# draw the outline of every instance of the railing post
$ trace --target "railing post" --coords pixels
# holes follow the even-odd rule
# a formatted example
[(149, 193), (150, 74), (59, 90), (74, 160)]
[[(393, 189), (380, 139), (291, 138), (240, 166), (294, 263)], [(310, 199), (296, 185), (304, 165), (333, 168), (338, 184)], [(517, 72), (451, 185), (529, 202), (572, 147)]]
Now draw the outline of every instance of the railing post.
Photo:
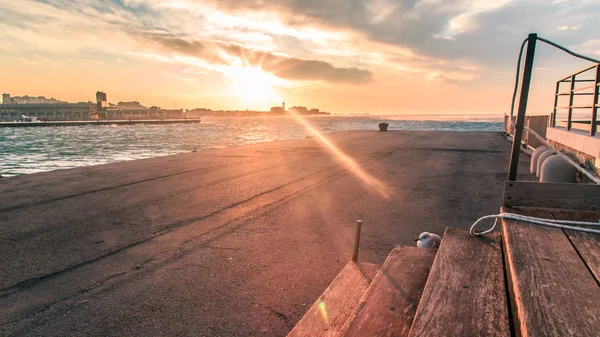
[(555, 97), (553, 115), (552, 113), (552, 118), (550, 127), (555, 127), (556, 123), (556, 116), (558, 104), (559, 95), (560, 85), (561, 81), (557, 81), (556, 86)]
[(508, 180), (515, 181), (517, 176), (518, 164), (521, 145), (522, 133), (523, 133), (525, 116), (532, 73), (537, 38), (537, 34), (531, 33), (528, 38), (527, 50), (520, 95), (517, 119), (514, 136), (513, 137), (513, 145), (510, 159)]
[(600, 64), (596, 66), (596, 72), (594, 85), (594, 92), (592, 110), (592, 116), (590, 134), (591, 136), (595, 136), (596, 132), (597, 124), (597, 120), (599, 100), (599, 94), (600, 86), (599, 88), (600, 80)]
[(574, 95), (576, 75), (572, 75), (571, 78), (571, 82), (569, 98), (568, 114), (567, 119), (567, 130), (571, 130), (572, 124), (572, 113), (573, 109), (572, 108), (574, 101)]

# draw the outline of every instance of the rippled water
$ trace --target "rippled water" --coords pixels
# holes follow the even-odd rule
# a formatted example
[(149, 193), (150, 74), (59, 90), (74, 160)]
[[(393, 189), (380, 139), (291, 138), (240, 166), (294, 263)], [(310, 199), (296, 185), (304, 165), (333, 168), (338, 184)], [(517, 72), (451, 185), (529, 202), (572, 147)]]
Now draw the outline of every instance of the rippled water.
[[(92, 126), (11, 128), (0, 128), (0, 173), (3, 177), (121, 161), (169, 155), (178, 153), (248, 144), (278, 140), (306, 138), (310, 133), (291, 118), (285, 117), (255, 118), (205, 118), (201, 124), (148, 125), (110, 126)], [(455, 120), (412, 120), (370, 117), (336, 117), (310, 117), (306, 119), (317, 129), (324, 133), (352, 130), (377, 129), (377, 124), (382, 121), (388, 121), (390, 130), (438, 130), (461, 131), (501, 131), (502, 125), (499, 119), (474, 122)]]

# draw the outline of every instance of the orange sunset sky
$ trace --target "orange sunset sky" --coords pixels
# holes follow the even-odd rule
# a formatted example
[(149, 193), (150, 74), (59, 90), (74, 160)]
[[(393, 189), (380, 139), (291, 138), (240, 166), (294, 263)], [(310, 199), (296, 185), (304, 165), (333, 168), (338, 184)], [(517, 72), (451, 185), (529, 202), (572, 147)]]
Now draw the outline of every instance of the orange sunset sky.
[[(272, 1), (250, 0), (83, 0), (79, 1), (57, 0), (0, 0), (0, 62), (2, 66), (0, 91), (16, 95), (42, 95), (70, 101), (94, 100), (96, 90), (107, 91), (109, 101), (137, 100), (148, 106), (157, 105), (167, 108), (266, 109), (285, 100), (288, 106), (302, 105), (336, 113), (407, 114), (454, 113), (477, 114), (502, 114), (509, 109), (517, 54), (521, 42), (530, 31), (592, 57), (600, 57), (600, 7), (597, 0), (518, 1), (456, 0), (364, 0), (290, 0)], [(545, 45), (538, 44), (529, 113), (551, 113), (555, 81), (588, 64)]]

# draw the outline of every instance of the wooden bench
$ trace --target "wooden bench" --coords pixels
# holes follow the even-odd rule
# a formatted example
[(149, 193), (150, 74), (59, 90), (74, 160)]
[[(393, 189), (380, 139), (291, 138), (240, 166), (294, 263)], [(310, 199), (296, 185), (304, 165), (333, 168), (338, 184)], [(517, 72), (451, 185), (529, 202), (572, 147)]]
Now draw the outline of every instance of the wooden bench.
[[(397, 246), (390, 254), (380, 269), (378, 265), (365, 264), (370, 273), (375, 276), (371, 283), (363, 272), (358, 272), (353, 261), (348, 264), (313, 305), (288, 335), (293, 336), (407, 336), (432, 262), (436, 251), (411, 247)], [(327, 313), (327, 320), (324, 319), (323, 310)]]
[(374, 264), (349, 262), (291, 331), (287, 336), (336, 336), (355, 309), (381, 266)]
[[(365, 273), (357, 273), (351, 261), (291, 332), (289, 336), (416, 336), (600, 336), (600, 235), (547, 227), (518, 221), (503, 219), (501, 223), (501, 231), (482, 237), (471, 236), (466, 229), (447, 228), (438, 251), (408, 247), (397, 247), (390, 254), (381, 268), (372, 265), (373, 282), (368, 282)], [(555, 184), (528, 182), (506, 182), (502, 211), (550, 219), (565, 219), (596, 222), (600, 220), (600, 186), (579, 184)], [(330, 320), (325, 324), (320, 303), (324, 303)]]
[[(502, 229), (510, 296), (516, 336), (600, 336), (600, 235), (535, 225), (513, 220), (502, 220)], [(557, 184), (522, 182), (506, 182), (505, 187), (505, 206), (501, 211), (543, 218), (598, 222), (600, 218), (600, 186), (579, 184)]]
[(506, 291), (502, 260), (501, 241), (499, 233), (483, 237), (472, 237), (466, 229), (447, 228), (434, 262), (409, 335), (417, 337), (424, 336), (430, 337), (441, 336), (510, 336), (509, 316), (507, 306)]
[(413, 247), (398, 246), (390, 253), (373, 282), (363, 297), (354, 315), (350, 317), (343, 331), (343, 336), (408, 336), (421, 296), (424, 287), (436, 252), (431, 249), (421, 249)]

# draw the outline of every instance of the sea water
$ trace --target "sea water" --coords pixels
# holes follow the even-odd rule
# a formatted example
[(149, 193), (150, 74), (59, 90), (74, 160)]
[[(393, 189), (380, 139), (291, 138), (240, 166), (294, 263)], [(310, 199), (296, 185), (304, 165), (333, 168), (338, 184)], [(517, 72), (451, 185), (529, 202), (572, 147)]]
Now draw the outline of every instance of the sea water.
[[(312, 134), (305, 128), (291, 117), (244, 117), (240, 118), (203, 118), (201, 124), (134, 125), (46, 127), (0, 128), (0, 174), (4, 177), (85, 166), (168, 155), (186, 152), (289, 139), (301, 139)], [(473, 117), (447, 116), (406, 116), (396, 117), (348, 116), (328, 116), (326, 117), (305, 117), (310, 124), (324, 134), (353, 130), (378, 130), (378, 122), (388, 122), (390, 130), (490, 131), (502, 131), (502, 117), (482, 118), (473, 121)]]

